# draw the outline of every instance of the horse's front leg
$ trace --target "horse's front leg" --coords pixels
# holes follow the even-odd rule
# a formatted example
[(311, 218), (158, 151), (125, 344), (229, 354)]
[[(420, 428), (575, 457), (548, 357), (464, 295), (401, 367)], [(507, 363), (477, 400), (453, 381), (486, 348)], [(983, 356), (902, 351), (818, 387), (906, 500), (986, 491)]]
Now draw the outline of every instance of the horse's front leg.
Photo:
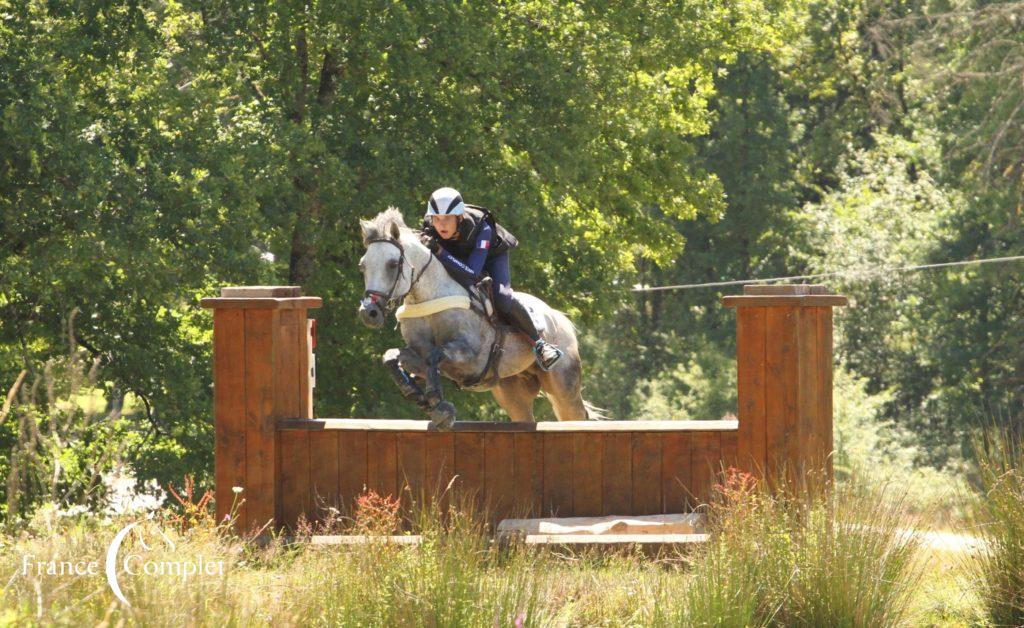
[(431, 419), (430, 425), (440, 430), (450, 430), (456, 420), (456, 408), (450, 401), (444, 401), (440, 365), (447, 357), (443, 347), (434, 347), (428, 355), (426, 361), (427, 366), (425, 395), (428, 407), (428, 413)]
[(412, 366), (413, 370), (420, 370), (421, 373), (426, 371), (426, 364), (409, 348), (402, 349), (392, 348), (384, 353), (383, 360), (386, 370), (398, 387), (404, 398), (414, 402), (425, 411), (429, 410), (430, 406), (422, 388), (413, 380), (413, 376), (403, 368), (411, 360), (417, 360), (422, 364), (422, 368), (418, 369)]
[(465, 363), (473, 357), (471, 348), (465, 342), (454, 341), (433, 348), (428, 355), (426, 361), (427, 366), (425, 395), (430, 408), (428, 412), (431, 417), (431, 425), (442, 430), (450, 429), (454, 423), (456, 416), (456, 409), (452, 403), (444, 400), (441, 378), (441, 364), (447, 362), (452, 365)]

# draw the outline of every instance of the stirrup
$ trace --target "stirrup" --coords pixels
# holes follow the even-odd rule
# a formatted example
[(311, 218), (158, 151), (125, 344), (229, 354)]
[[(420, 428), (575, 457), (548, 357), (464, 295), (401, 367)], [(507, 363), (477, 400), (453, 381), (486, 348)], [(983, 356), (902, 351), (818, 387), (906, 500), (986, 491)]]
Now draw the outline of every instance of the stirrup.
[[(556, 346), (546, 342), (546, 341), (541, 340), (535, 343), (533, 349), (536, 362), (541, 369), (545, 371), (549, 371), (557, 361), (563, 356), (563, 351)], [(543, 361), (539, 347), (541, 346), (547, 346), (552, 348), (555, 352), (555, 356), (547, 361)]]

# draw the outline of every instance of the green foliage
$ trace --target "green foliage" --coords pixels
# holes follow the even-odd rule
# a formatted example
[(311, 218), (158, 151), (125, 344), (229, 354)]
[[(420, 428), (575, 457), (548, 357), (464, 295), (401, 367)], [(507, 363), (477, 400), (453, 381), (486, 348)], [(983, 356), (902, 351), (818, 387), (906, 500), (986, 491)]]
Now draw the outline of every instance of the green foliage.
[(841, 366), (836, 369), (834, 385), (834, 447), (833, 462), (836, 479), (841, 482), (854, 480), (867, 484), (892, 484), (903, 488), (905, 507), (913, 513), (934, 519), (941, 518), (948, 522), (962, 520), (964, 514), (959, 494), (965, 487), (963, 467), (952, 463), (941, 469), (919, 463), (923, 450), (922, 438), (897, 422), (886, 418), (885, 408), (892, 398), (891, 390), (872, 395), (866, 392), (868, 382)]
[[(396, 204), (414, 224), (431, 188), (449, 184), (491, 209), (524, 243), (513, 255), (514, 285), (568, 312), (583, 330), (586, 395), (617, 417), (716, 418), (734, 412), (733, 319), (715, 291), (629, 293), (627, 287), (840, 271), (1022, 254), (1020, 82), (1012, 62), (1020, 54), (1019, 7), (1010, 3), (934, 7), (914, 0), (845, 0), (595, 4), (564, 3), (246, 2), (182, 4), (0, 2), (0, 379), (12, 393), (11, 418), (53, 411), (29, 393), (45, 385), (44, 365), (65, 355), (68, 338), (102, 369), (95, 387), (112, 406), (134, 398), (136, 411), (104, 423), (102, 437), (125, 441), (123, 458), (144, 477), (166, 480), (191, 472), (208, 482), (211, 458), (210, 317), (195, 304), (224, 284), (296, 283), (319, 296), (318, 415), (420, 417), (374, 365), (399, 336), (366, 331), (352, 314), (361, 289), (357, 220)], [(1020, 423), (1024, 403), (1022, 298), (1018, 264), (906, 274), (854, 275), (827, 282), (855, 302), (837, 318), (838, 352), (870, 407), (854, 422), (865, 443), (898, 425), (916, 437), (893, 458), (951, 468), (968, 452), (969, 422), (995, 414), (1005, 424)], [(500, 412), (490, 397), (454, 392), (462, 418), (495, 418)], [(83, 451), (52, 456), (84, 474), (96, 451), (77, 443)], [(20, 423), (0, 419), (0, 440), (11, 447), (22, 438)], [(0, 472), (12, 477), (11, 458), (0, 455)]]
[[(665, 260), (681, 251), (682, 241), (670, 223), (722, 210), (721, 186), (696, 157), (695, 138), (710, 129), (715, 69), (743, 52), (778, 47), (793, 10), (784, 2), (745, 0), (730, 5), (654, 3), (585, 8), (573, 3), (472, 4), (447, 2), (410, 6), (388, 2), (312, 3), (96, 4), (62, 7), (49, 3), (0, 3), (0, 278), (0, 381), (13, 382), (24, 367), (28, 389), (39, 384), (41, 364), (62, 352), (65, 323), (77, 307), (74, 343), (100, 362), (107, 399), (133, 394), (146, 410), (135, 429), (155, 431), (154, 457), (134, 447), (125, 456), (147, 475), (179, 477), (188, 470), (208, 478), (210, 459), (209, 317), (195, 302), (223, 284), (295, 283), (326, 299), (321, 317), (318, 411), (323, 415), (419, 416), (371, 365), (397, 340), (394, 334), (370, 335), (351, 314), (362, 287), (356, 263), (361, 251), (356, 220), (397, 204), (412, 223), (432, 187), (455, 184), (471, 201), (488, 206), (527, 243), (516, 256), (516, 284), (590, 322), (624, 299), (618, 283), (639, 259)], [(456, 394), (469, 416), (489, 414), (494, 405)]]

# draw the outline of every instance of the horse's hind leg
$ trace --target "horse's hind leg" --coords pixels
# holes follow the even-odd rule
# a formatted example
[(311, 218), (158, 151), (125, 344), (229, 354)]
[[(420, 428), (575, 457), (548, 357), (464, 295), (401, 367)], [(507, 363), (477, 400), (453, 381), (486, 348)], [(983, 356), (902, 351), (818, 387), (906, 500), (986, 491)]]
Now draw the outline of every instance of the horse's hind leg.
[(534, 422), (533, 404), (540, 388), (540, 384), (536, 377), (528, 372), (522, 374), (501, 379), (495, 387), (491, 389), (492, 394), (513, 422)]
[(566, 354), (551, 371), (538, 373), (539, 382), (552, 404), (555, 415), (559, 421), (582, 420), (588, 420), (588, 413), (582, 397), (582, 369), (579, 359)]

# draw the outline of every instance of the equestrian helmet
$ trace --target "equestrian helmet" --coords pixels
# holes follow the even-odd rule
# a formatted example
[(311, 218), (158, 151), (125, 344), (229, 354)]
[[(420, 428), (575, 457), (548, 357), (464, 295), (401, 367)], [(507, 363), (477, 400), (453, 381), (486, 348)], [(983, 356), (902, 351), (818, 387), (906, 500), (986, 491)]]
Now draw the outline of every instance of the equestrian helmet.
[(430, 217), (436, 215), (462, 215), (465, 210), (465, 205), (459, 192), (453, 188), (449, 187), (442, 187), (433, 192), (428, 201), (427, 208), (426, 217)]

